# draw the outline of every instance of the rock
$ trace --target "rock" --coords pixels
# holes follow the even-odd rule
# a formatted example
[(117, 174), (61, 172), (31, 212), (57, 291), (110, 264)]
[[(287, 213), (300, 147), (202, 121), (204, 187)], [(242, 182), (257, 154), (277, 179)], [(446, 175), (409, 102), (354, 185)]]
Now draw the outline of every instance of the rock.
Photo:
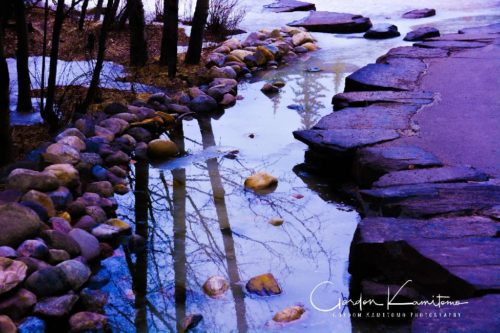
[(119, 114), (113, 115), (112, 118), (115, 118), (123, 120), (129, 123), (140, 121), (137, 115), (129, 113), (121, 113)]
[[(92, 168), (93, 166), (97, 165), (101, 165), (103, 162), (101, 155), (98, 154), (100, 153), (82, 153), (81, 155), (81, 159), (80, 163), (77, 164), (77, 168), (83, 172), (89, 172)], [(106, 149), (110, 146), (107, 144), (103, 144), (98, 150), (98, 152), (102, 152), (103, 156), (109, 154), (104, 154), (103, 149)]]
[(75, 240), (79, 245), (82, 257), (87, 261), (92, 261), (98, 258), (100, 254), (100, 250), (99, 243), (96, 237), (84, 230), (78, 228), (74, 228), (69, 232), (69, 236)]
[(114, 192), (112, 184), (108, 181), (97, 181), (99, 182), (94, 182), (87, 185), (86, 191), (89, 192), (95, 193), (99, 195), (104, 197), (108, 197), (112, 196)]
[(443, 49), (421, 48), (406, 46), (404, 47), (399, 47), (388, 50), (390, 51), (385, 55), (378, 58), (376, 62), (383, 64), (388, 62), (388, 59), (395, 58), (414, 58), (418, 59), (431, 58), (444, 58), (448, 57), (448, 52)]
[(431, 27), (421, 27), (417, 29), (409, 32), (408, 32), (404, 38), (405, 41), (418, 41), (434, 37), (439, 37), (440, 33), (438, 29)]
[(303, 44), (311, 42), (312, 44), (315, 41), (312, 35), (308, 32), (299, 32), (301, 33), (294, 34), (292, 38), (292, 41), (295, 46), (299, 46)]
[(14, 323), (9, 317), (4, 315), (0, 315), (0, 332), (5, 333), (16, 333), (17, 331), (16, 325)]
[(54, 265), (70, 259), (71, 259), (69, 253), (64, 250), (54, 249), (50, 249), (49, 252), (49, 260), (48, 258), (49, 263)]
[(294, 0), (280, 0), (276, 2), (263, 7), (269, 9), (274, 12), (278, 13), (283, 12), (308, 11), (315, 11), (316, 9), (315, 4), (313, 3), (306, 2)]
[(275, 86), (270, 83), (265, 83), (261, 89), (261, 91), (265, 94), (275, 94), (279, 92), (279, 88)]
[(52, 248), (64, 250), (69, 253), (73, 257), (80, 255), (80, 248), (78, 244), (67, 234), (59, 231), (53, 230), (46, 230), (41, 233), (41, 236), (49, 247)]
[(233, 38), (226, 40), (223, 44), (223, 45), (228, 47), (232, 50), (238, 49), (242, 47), (242, 46), (240, 42), (237, 38)]
[(23, 281), (26, 276), (27, 268), (26, 264), (20, 261), (0, 257), (0, 295), (16, 287), (19, 283)]
[(244, 185), (245, 187), (254, 191), (258, 194), (265, 194), (273, 192), (277, 188), (278, 184), (278, 179), (275, 177), (265, 172), (259, 172), (252, 175), (246, 179)]
[[(75, 186), (79, 183), (80, 177), (77, 171), (73, 165), (69, 164), (52, 164), (45, 168), (44, 173), (48, 173), (57, 178), (59, 185), (64, 186), (71, 188)], [(55, 188), (50, 190), (56, 190)], [(47, 191), (42, 191), (45, 192)]]
[(36, 213), (41, 221), (45, 222), (47, 221), (49, 217), (46, 208), (41, 205), (35, 202), (29, 201), (21, 201), (20, 204), (30, 209)]
[(74, 148), (68, 145), (56, 143), (49, 146), (46, 151), (43, 155), (45, 162), (51, 164), (77, 164), (80, 160), (80, 155), (78, 151)]
[(305, 311), (305, 309), (301, 306), (295, 305), (297, 306), (291, 306), (284, 309), (276, 313), (273, 317), (273, 321), (282, 323), (285, 322), (289, 322), (297, 320), (301, 318)]
[(122, 104), (120, 103), (115, 102), (108, 104), (104, 109), (104, 113), (110, 115), (112, 115), (122, 113), (128, 113), (128, 108)]
[(22, 319), (30, 311), (33, 306), (37, 302), (37, 298), (34, 294), (25, 289), (18, 289), (15, 293), (11, 294), (6, 298), (3, 298), (0, 302), (0, 313), (9, 316), (11, 319), (16, 320)]
[[(218, 78), (229, 78), (234, 79), (237, 77), (237, 73), (230, 67), (229, 66), (220, 68), (216, 66), (212, 66), (214, 67), (211, 67), (208, 73), (208, 77), (211, 79)], [(191, 95), (192, 99), (193, 98), (200, 96), (202, 94), (199, 94), (196, 96)]]
[[(94, 120), (90, 117), (85, 117), (79, 119), (75, 121), (75, 126), (84, 136), (89, 137), (94, 135), (94, 130), (95, 124)], [(81, 137), (78, 138), (82, 139)]]
[(230, 56), (236, 57), (240, 62), (244, 62), (243, 61), (246, 56), (249, 56), (253, 55), (253, 52), (245, 50), (235, 50), (231, 52), (230, 51)]
[(193, 98), (189, 104), (189, 108), (194, 112), (197, 112), (204, 113), (213, 111), (217, 109), (217, 103), (215, 99), (207, 95), (203, 95), (205, 96), (199, 96), (195, 98)]
[(113, 218), (106, 221), (105, 224), (115, 227), (120, 233), (121, 234), (130, 234), (131, 232), (131, 226), (127, 223), (117, 218)]
[(421, 75), (426, 69), (425, 63), (418, 59), (402, 58), (394, 58), (383, 64), (370, 64), (354, 72), (346, 78), (345, 92), (371, 90), (394, 90), (399, 91), (410, 90), (414, 90)]
[(115, 136), (115, 134), (110, 130), (106, 128), (99, 126), (95, 126), (95, 133), (96, 137), (99, 137), (104, 139), (108, 141), (108, 142), (112, 142), (114, 140)]
[(383, 39), (392, 38), (400, 36), (397, 26), (390, 24), (384, 23), (386, 24), (378, 24), (374, 26), (373, 26), (364, 34), (364, 38), (371, 39)]
[(354, 33), (367, 31), (372, 25), (370, 19), (359, 15), (345, 13), (341, 13), (321, 11), (310, 12), (309, 16), (303, 19), (289, 23), (288, 25), (292, 27), (305, 27), (308, 31), (317, 32), (340, 33)]
[(281, 218), (279, 217), (275, 217), (271, 219), (267, 222), (275, 226), (279, 226), (283, 224), (284, 222), (285, 221)]
[(56, 142), (66, 137), (73, 136), (75, 136), (82, 140), (85, 140), (86, 138), (84, 134), (79, 130), (76, 128), (67, 128), (67, 129), (60, 133), (55, 137), (55, 140)]
[(233, 95), (228, 93), (228, 94), (223, 95), (223, 97), (221, 101), (220, 100), (219, 105), (226, 107), (234, 105), (236, 102), (236, 97)]
[(58, 179), (51, 174), (46, 172), (40, 172), (27, 169), (14, 169), (9, 175), (7, 179), (7, 188), (13, 189), (17, 189), (23, 192), (25, 192), (32, 189), (44, 192), (49, 191), (55, 190), (59, 185)]
[(112, 226), (107, 224), (100, 224), (91, 231), (92, 233), (98, 240), (103, 241), (111, 241), (115, 239), (120, 236), (121, 232), (121, 230), (117, 227)]
[(189, 314), (183, 319), (181, 327), (181, 332), (187, 332), (192, 329), (193, 329), (203, 320), (203, 316), (200, 314)]
[(228, 290), (229, 286), (228, 282), (226, 281), (224, 277), (220, 276), (211, 276), (211, 277), (207, 279), (205, 283), (203, 285), (203, 291), (209, 296), (213, 298), (216, 298), (221, 296)]
[(0, 230), (3, 230), (0, 234), (0, 246), (16, 246), (26, 239), (34, 238), (38, 233), (42, 223), (37, 214), (28, 208), (16, 203), (9, 203), (0, 206)]
[(80, 303), (83, 308), (87, 311), (99, 313), (104, 313), (104, 308), (107, 303), (108, 299), (108, 294), (102, 291), (98, 290), (94, 290), (89, 288), (84, 288), (80, 293)]
[(125, 153), (122, 151), (118, 151), (114, 153), (105, 158), (105, 160), (106, 164), (111, 166), (114, 165), (126, 165), (130, 161), (130, 157)]
[(15, 251), (12, 247), (6, 246), (0, 246), (0, 257), (3, 257), (11, 259), (15, 259), (17, 256), (16, 249)]
[(88, 288), (90, 288), (94, 290), (96, 289), (100, 289), (109, 283), (111, 274), (110, 273), (106, 268), (102, 268), (96, 272), (94, 275), (92, 275), (88, 282)]
[[(83, 215), (74, 226), (74, 228), (78, 228), (86, 231), (89, 232), (95, 227), (99, 224), (89, 215)], [(103, 220), (107, 219), (106, 218), (106, 216), (104, 216)]]
[(48, 248), (43, 241), (39, 240), (32, 239), (24, 241), (18, 248), (17, 251), (18, 256), (23, 257), (32, 257), (38, 259), (43, 259), (47, 257), (49, 253), (49, 249)]
[(213, 66), (221, 67), (224, 63), (226, 58), (226, 55), (221, 53), (217, 53), (217, 50), (220, 51), (228, 51), (223, 53), (229, 53), (230, 51), (227, 47), (227, 49), (214, 50), (214, 52), (210, 54), (209, 55), (206, 60), (206, 66), (207, 68), (211, 68)]
[(308, 49), (302, 46), (298, 46), (293, 49), (293, 50), (296, 54), (300, 54), (307, 53), (308, 51)]
[(46, 331), (46, 326), (44, 321), (38, 317), (30, 316), (31, 317), (26, 317), (21, 324), (19, 324), (18, 328), (18, 332), (21, 333), (45, 333)]
[(281, 294), (282, 291), (278, 283), (274, 277), (270, 272), (266, 274), (259, 275), (252, 278), (247, 282), (246, 287), (247, 291), (254, 294), (261, 296), (268, 296)]
[(168, 110), (170, 112), (180, 114), (190, 113), (191, 111), (188, 107), (184, 105), (174, 104), (170, 104)]
[(37, 303), (34, 309), (34, 314), (39, 315), (45, 317), (58, 318), (66, 316), (71, 313), (71, 311), (78, 299), (78, 296), (73, 294), (69, 294), (61, 296), (53, 297), (49, 297), (42, 300)]
[(54, 205), (50, 197), (46, 194), (45, 193), (34, 190), (30, 190), (23, 196), (21, 200), (23, 201), (32, 202), (36, 203), (45, 208), (46, 211), (48, 216), (51, 217), (55, 216), (56, 212)]
[(100, 257), (101, 259), (105, 259), (110, 257), (114, 255), (114, 250), (112, 246), (107, 243), (101, 242), (100, 244), (99, 242), (100, 252)]
[(113, 166), (108, 169), (108, 171), (109, 171), (116, 175), (117, 177), (124, 178), (127, 176), (127, 170), (126, 170), (121, 167), (117, 166)]
[(245, 39), (242, 44), (246, 47), (246, 50), (248, 47), (260, 45), (262, 42), (266, 37), (266, 36), (264, 33), (260, 32), (251, 32)]
[(432, 103), (433, 101), (434, 94), (430, 92), (412, 91), (356, 91), (352, 92), (340, 93), (335, 95), (332, 100), (335, 110), (339, 110), (348, 107), (364, 107), (378, 103), (395, 103), (406, 104), (423, 105)]
[(486, 47), (487, 43), (476, 41), (458, 41), (436, 40), (425, 41), (414, 43), (414, 47), (425, 48), (439, 48), (451, 51), (457, 51), (467, 49), (481, 48)]
[(131, 252), (134, 253), (139, 253), (145, 250), (146, 248), (147, 242), (145, 238), (139, 235), (135, 234), (133, 234), (129, 239), (128, 243), (128, 247)]
[(76, 136), (67, 136), (57, 141), (57, 143), (67, 145), (77, 150), (78, 151), (84, 151), (86, 148), (85, 142), (83, 140)]
[(47, 194), (50, 198), (56, 209), (64, 209), (73, 199), (73, 198), (72, 194), (67, 187), (61, 186), (59, 188), (54, 191), (48, 192)]
[(68, 291), (70, 287), (66, 279), (65, 275), (60, 268), (50, 266), (38, 270), (29, 276), (25, 283), (26, 288), (34, 293), (39, 297), (44, 297), (58, 295), (62, 294)]
[(149, 142), (147, 149), (148, 156), (153, 159), (167, 159), (176, 156), (179, 152), (176, 144), (170, 140), (162, 139), (156, 139)]
[(484, 181), (488, 180), (488, 176), (485, 174), (470, 167), (443, 167), (439, 168), (417, 169), (409, 170), (395, 171), (384, 175), (372, 185), (376, 187), (383, 187), (405, 185), (424, 183), (448, 183), (457, 182), (480, 181)]
[(129, 127), (130, 126), (128, 122), (124, 120), (114, 117), (113, 118), (109, 118), (101, 121), (100, 123), (99, 121), (99, 126), (100, 126), (107, 129), (112, 132), (115, 136), (121, 134), (126, 131)]
[(458, 33), (461, 34), (496, 34), (500, 33), (500, 23), (494, 23), (489, 25), (477, 27), (464, 28), (459, 30)]
[(56, 266), (58, 268), (62, 271), (68, 284), (73, 290), (77, 290), (90, 278), (91, 272), (89, 268), (84, 264), (81, 261), (73, 259), (74, 260), (68, 260), (61, 263)]
[[(213, 53), (227, 54), (230, 52), (231, 52), (231, 48), (225, 45), (222, 45), (213, 50)], [(207, 67), (211, 67), (209, 66), (207, 65)]]
[(428, 17), (436, 15), (436, 13), (435, 9), (424, 8), (422, 9), (417, 9), (407, 12), (402, 15), (403, 18), (412, 19), (416, 19)]
[(2, 205), (8, 203), (13, 203), (18, 202), (21, 198), (23, 194), (21, 191), (14, 189), (4, 189), (4, 190), (0, 192), (0, 205)]
[(103, 223), (106, 219), (107, 221), (107, 215), (103, 208), (99, 206), (89, 206), (85, 208), (85, 211), (86, 215), (90, 216), (96, 223)]
[(107, 325), (107, 316), (92, 312), (78, 312), (71, 316), (69, 320), (69, 324), (70, 326), (71, 332), (80, 332), (95, 331), (104, 330)]

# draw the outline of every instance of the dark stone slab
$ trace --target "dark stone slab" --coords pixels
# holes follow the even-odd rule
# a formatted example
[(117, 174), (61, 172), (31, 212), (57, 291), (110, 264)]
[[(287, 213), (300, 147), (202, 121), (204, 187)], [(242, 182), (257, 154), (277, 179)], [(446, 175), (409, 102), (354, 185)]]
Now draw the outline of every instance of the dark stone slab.
[[(356, 273), (358, 278), (383, 277), (387, 282), (394, 283), (403, 280), (412, 280), (428, 294), (436, 291), (443, 295), (459, 297), (470, 297), (473, 293), (481, 291), (498, 290), (500, 286), (500, 281), (497, 277), (500, 271), (500, 243), (494, 238), (498, 229), (495, 222), (487, 218), (475, 216), (471, 217), (438, 218), (427, 220), (384, 218), (365, 218), (359, 225), (351, 256), (353, 261), (350, 270)], [(385, 261), (384, 256), (392, 257), (387, 267), (377, 260)], [(400, 266), (400, 271), (390, 271)]]
[(295, 131), (293, 134), (295, 138), (307, 144), (313, 148), (322, 149), (329, 151), (342, 152), (353, 150), (357, 148), (396, 139), (400, 136), (397, 131), (389, 129), (340, 129), (336, 130), (307, 130)]
[(430, 92), (416, 91), (363, 91), (359, 92), (349, 92), (336, 94), (332, 99), (332, 103), (336, 111), (347, 107), (364, 107), (378, 103), (393, 103), (419, 105), (424, 105), (432, 102), (434, 94)]
[(467, 49), (476, 48), (481, 48), (487, 45), (483, 42), (471, 41), (455, 41), (439, 40), (437, 41), (429, 41), (419, 42), (414, 44), (415, 47), (426, 48), (439, 48), (452, 51), (455, 50)]
[[(440, 308), (430, 305), (422, 305), (418, 307), (418, 312), (429, 315), (420, 316), (413, 321), (411, 331), (415, 333), (440, 332), (441, 333), (469, 332), (494, 333), (500, 331), (500, 316), (497, 315), (500, 313), (500, 295), (493, 294), (465, 300), (468, 304), (462, 304), (458, 306), (450, 305), (444, 305)], [(456, 313), (460, 312), (460, 317), (446, 316), (447, 313)]]
[(436, 13), (435, 9), (424, 8), (422, 9), (417, 9), (407, 12), (402, 15), (403, 18), (412, 19), (417, 19), (421, 18), (430, 17), (436, 15)]
[(362, 16), (353, 14), (321, 11), (310, 12), (308, 17), (290, 23), (287, 25), (294, 27), (304, 27), (308, 30), (314, 32), (341, 33), (355, 33), (367, 31), (372, 25), (370, 19)]
[(418, 81), (421, 75), (425, 71), (426, 66), (420, 59), (394, 58), (383, 64), (370, 64), (358, 70), (350, 75), (346, 78), (345, 87), (345, 92), (354, 91), (393, 90), (398, 91), (413, 90), (417, 88)]
[(354, 174), (360, 184), (370, 184), (384, 174), (395, 171), (412, 169), (417, 168), (423, 168), (443, 166), (436, 156), (418, 147), (409, 145), (405, 146), (386, 146), (381, 146), (370, 147), (359, 149), (356, 153), (354, 169)]
[(378, 187), (383, 187), (414, 184), (425, 183), (444, 183), (470, 181), (484, 181), (488, 180), (488, 176), (485, 174), (471, 167), (457, 166), (456, 167), (446, 166), (447, 167), (425, 169), (421, 169), (397, 171), (391, 172), (382, 176), (379, 180), (374, 183), (373, 186)]
[(447, 34), (437, 37), (428, 38), (426, 41), (469, 41), (473, 42), (474, 41), (486, 43), (489, 43), (498, 37), (494, 34), (479, 33), (461, 34), (457, 34), (459, 33), (455, 34)]
[(377, 24), (373, 26), (365, 33), (363, 37), (367, 39), (386, 39), (401, 36), (396, 25), (385, 23), (381, 23), (383, 24)]
[(376, 104), (366, 107), (355, 107), (342, 109), (341, 111), (332, 113), (322, 118), (312, 129), (389, 129), (402, 130), (410, 127), (409, 123), (412, 116), (415, 114), (419, 107), (406, 104)]
[(474, 34), (479, 33), (484, 34), (482, 33), (491, 34), (500, 34), (500, 23), (495, 23), (488, 25), (484, 26), (467, 28), (461, 29), (457, 32), (460, 34)]
[(422, 40), (427, 38), (438, 37), (440, 36), (440, 33), (438, 29), (431, 27), (421, 27), (417, 29), (409, 32), (404, 38), (405, 41), (417, 41)]
[(316, 10), (315, 4), (307, 2), (292, 0), (280, 0), (276, 2), (263, 7), (269, 9), (274, 12), (284, 12), (305, 11)]
[(448, 56), (448, 51), (443, 49), (435, 48), (420, 48), (407, 46), (390, 49), (388, 53), (378, 58), (376, 62), (379, 63), (386, 63), (393, 58), (414, 58), (418, 59), (431, 58), (443, 58)]
[(364, 197), (373, 202), (382, 209), (383, 214), (390, 216), (397, 216), (399, 215), (417, 217), (426, 217), (449, 213), (460, 214), (470, 214), (492, 208), (500, 202), (500, 186), (484, 182), (486, 183), (448, 183), (420, 184), (396, 186), (369, 190), (362, 190), (361, 192)]
[(500, 220), (500, 205), (496, 205), (482, 212), (483, 215), (490, 217), (496, 220)]

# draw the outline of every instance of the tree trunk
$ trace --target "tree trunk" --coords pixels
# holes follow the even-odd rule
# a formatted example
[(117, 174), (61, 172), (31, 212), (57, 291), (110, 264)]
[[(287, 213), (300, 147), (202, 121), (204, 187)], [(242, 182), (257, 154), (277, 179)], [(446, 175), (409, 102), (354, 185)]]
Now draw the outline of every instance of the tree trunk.
[[(96, 64), (92, 76), (91, 82), (88, 89), (86, 97), (80, 108), (80, 112), (85, 112), (89, 105), (93, 102), (99, 85), (99, 81), (101, 72), (103, 65), (106, 49), (106, 44), (107, 36), (113, 22), (114, 17), (115, 13), (115, 7), (112, 0), (108, 0), (106, 8), (103, 22), (99, 36), (98, 47), (98, 51), (97, 55)], [(114, 0), (118, 2), (120, 0)]]
[(176, 74), (177, 56), (178, 28), (178, 0), (165, 0), (164, 5), (164, 23), (161, 50), (160, 65), (168, 65), (168, 74), (170, 78), (174, 78)]
[(9, 105), (10, 107), (9, 94), (9, 74), (6, 60), (4, 56), (3, 35), (3, 26), (0, 20), (0, 148), (0, 165), (3, 165), (10, 161), (11, 157), (11, 148), (10, 125), (10, 112)]
[(186, 55), (185, 64), (198, 64), (200, 61), (202, 49), (203, 39), (203, 34), (207, 20), (209, 8), (209, 0), (197, 0), (196, 7), (193, 19), (192, 28), (190, 37), (188, 50)]
[(144, 32), (145, 28), (144, 11), (142, 0), (128, 0), (128, 12), (130, 32), (130, 66), (144, 66), (148, 59), (147, 45)]
[(102, 8), (104, 0), (98, 0), (97, 4), (95, 8), (94, 19), (93, 17), (94, 21), (95, 21), (99, 20), (102, 12)]
[(84, 26), (89, 0), (83, 0), (78, 26), (78, 28), (81, 32), (82, 31)]
[(50, 61), (49, 74), (47, 88), (47, 95), (46, 104), (42, 114), (44, 121), (54, 130), (58, 128), (59, 119), (54, 109), (55, 92), (56, 84), (57, 66), (59, 47), (60, 36), (64, 18), (64, 0), (58, 0), (52, 34), (52, 43), (50, 55)]
[(15, 0), (14, 3), (16, 26), (17, 40), (16, 65), (17, 65), (18, 85), (18, 89), (17, 112), (27, 112), (32, 111), (30, 75), (29, 71), (28, 62), (29, 53), (28, 48), (28, 31), (27, 26), (24, 0)]

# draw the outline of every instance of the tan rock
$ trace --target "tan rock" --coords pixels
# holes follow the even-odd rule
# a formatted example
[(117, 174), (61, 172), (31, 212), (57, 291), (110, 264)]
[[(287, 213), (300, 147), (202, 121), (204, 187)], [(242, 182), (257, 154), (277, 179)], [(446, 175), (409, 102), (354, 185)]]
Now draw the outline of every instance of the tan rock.
[(289, 322), (300, 319), (303, 314), (304, 314), (305, 310), (302, 306), (290, 306), (276, 313), (273, 317), (273, 321), (282, 323), (285, 322)]
[(282, 291), (278, 283), (274, 277), (270, 272), (265, 274), (259, 275), (252, 278), (248, 281), (246, 285), (246, 289), (251, 293), (256, 294), (260, 296), (269, 296), (274, 295), (281, 294)]
[(225, 278), (221, 276), (213, 276), (209, 278), (208, 278), (206, 282), (203, 284), (203, 291), (209, 296), (213, 298), (216, 298), (222, 295), (228, 290), (229, 286), (229, 285)]
[(278, 184), (278, 179), (275, 177), (265, 172), (259, 172), (252, 175), (246, 179), (244, 184), (245, 188), (251, 189), (259, 194), (265, 194), (273, 192), (276, 188)]
[(149, 142), (148, 147), (148, 154), (150, 158), (157, 159), (167, 159), (176, 156), (179, 152), (176, 144), (170, 140), (162, 139), (156, 139)]

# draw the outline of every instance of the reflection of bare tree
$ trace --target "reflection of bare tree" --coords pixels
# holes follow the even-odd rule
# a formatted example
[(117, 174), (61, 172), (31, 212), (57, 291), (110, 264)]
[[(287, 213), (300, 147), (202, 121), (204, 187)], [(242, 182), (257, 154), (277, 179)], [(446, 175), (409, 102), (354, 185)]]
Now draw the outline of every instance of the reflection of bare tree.
[(326, 91), (326, 87), (320, 82), (322, 79), (327, 77), (327, 75), (320, 73), (305, 72), (304, 74), (296, 78), (296, 82), (297, 88), (291, 87), (291, 88), (295, 95), (294, 102), (302, 106), (303, 107), (296, 110), (300, 116), (303, 127), (300, 129), (308, 129), (318, 122), (319, 118), (321, 117), (320, 110), (326, 106), (320, 100), (326, 96), (321, 92)]
[[(238, 268), (234, 241), (232, 231), (230, 225), (225, 198), (225, 193), (220, 174), (217, 158), (212, 158), (207, 160), (207, 167), (212, 188), (214, 202), (217, 216), (222, 235), (224, 247), (227, 268), (231, 289), (235, 304), (235, 310), (237, 318), (237, 327), (239, 332), (246, 332), (248, 329), (246, 318), (246, 309), (244, 299), (244, 293), (240, 281), (241, 281)], [(211, 124), (211, 119), (207, 117), (198, 119), (203, 145), (205, 149), (216, 144)]]

